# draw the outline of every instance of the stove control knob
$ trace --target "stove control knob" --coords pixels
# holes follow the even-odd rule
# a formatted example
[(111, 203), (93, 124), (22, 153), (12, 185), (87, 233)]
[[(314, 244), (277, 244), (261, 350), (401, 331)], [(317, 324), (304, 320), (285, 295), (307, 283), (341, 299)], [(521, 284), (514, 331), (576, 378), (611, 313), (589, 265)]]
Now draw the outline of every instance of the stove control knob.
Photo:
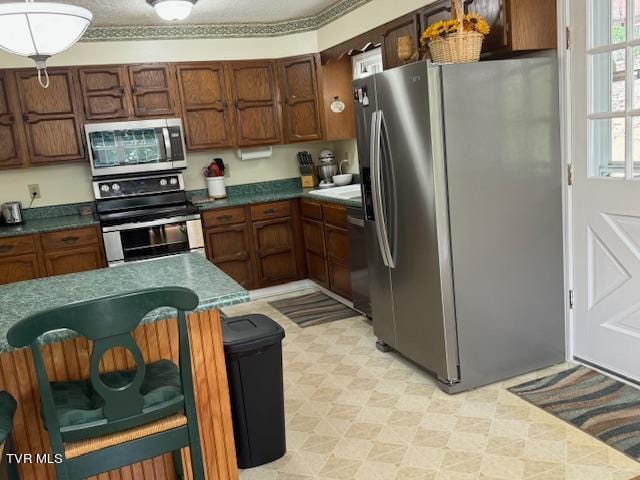
[(102, 184), (100, 188), (101, 191), (106, 193), (110, 191), (110, 189), (109, 185), (105, 184)]
[(170, 180), (170, 184), (173, 185), (177, 185), (178, 183), (178, 179), (174, 177), (173, 176)]
[(120, 186), (119, 184), (115, 183), (111, 186), (111, 187), (113, 191), (117, 192), (118, 191), (119, 191), (121, 187)]
[(168, 182), (167, 180), (163, 178), (163, 179), (160, 180), (160, 186), (164, 187), (167, 186)]

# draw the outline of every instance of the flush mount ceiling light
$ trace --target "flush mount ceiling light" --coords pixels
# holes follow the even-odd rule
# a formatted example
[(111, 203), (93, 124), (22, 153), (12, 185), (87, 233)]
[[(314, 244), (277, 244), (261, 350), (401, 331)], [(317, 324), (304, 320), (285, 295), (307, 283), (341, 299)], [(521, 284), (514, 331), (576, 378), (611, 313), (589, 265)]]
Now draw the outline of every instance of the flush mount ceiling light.
[(178, 21), (186, 19), (190, 14), (197, 0), (147, 0), (148, 3), (153, 6), (160, 18), (167, 21)]
[(62, 52), (70, 47), (80, 39), (92, 21), (92, 15), (90, 11), (80, 7), (57, 3), (35, 3), (31, 0), (25, 0), (25, 3), (12, 3), (0, 4), (0, 48), (11, 53), (33, 59), (36, 63), (39, 82), (44, 88), (48, 88), (49, 80), (46, 68), (46, 62), (49, 57)]

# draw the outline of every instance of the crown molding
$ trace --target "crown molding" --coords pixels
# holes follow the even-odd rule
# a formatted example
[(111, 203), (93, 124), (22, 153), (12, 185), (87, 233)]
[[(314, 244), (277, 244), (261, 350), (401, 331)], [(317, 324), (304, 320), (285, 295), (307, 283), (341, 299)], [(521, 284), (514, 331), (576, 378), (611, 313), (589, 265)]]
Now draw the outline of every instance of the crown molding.
[(84, 42), (129, 41), (179, 39), (274, 37), (316, 30), (341, 17), (372, 0), (342, 0), (336, 4), (314, 16), (273, 23), (249, 23), (173, 25), (166, 25), (146, 26), (142, 25), (107, 27), (90, 27), (80, 41)]

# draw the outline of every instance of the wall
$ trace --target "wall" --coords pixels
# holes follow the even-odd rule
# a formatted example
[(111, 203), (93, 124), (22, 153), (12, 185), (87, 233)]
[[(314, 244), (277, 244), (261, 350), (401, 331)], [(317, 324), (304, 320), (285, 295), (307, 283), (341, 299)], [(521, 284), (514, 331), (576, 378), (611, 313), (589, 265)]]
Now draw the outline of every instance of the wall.
[[(317, 31), (294, 34), (280, 37), (108, 42), (81, 42), (47, 62), (52, 66), (147, 62), (160, 61), (165, 62), (270, 58), (284, 57), (318, 52), (429, 3), (429, 0), (374, 0)], [(340, 161), (347, 153), (350, 160), (347, 172), (358, 173), (356, 141), (344, 141), (331, 144), (311, 143), (274, 147), (274, 156), (269, 159), (245, 162), (238, 161), (234, 151), (216, 151), (189, 155), (189, 167), (185, 174), (187, 189), (204, 188), (205, 184), (200, 172), (213, 157), (221, 157), (230, 167), (230, 175), (226, 184), (233, 185), (295, 177), (299, 175), (295, 155), (299, 150), (309, 150), (316, 159), (321, 148), (332, 148)], [(26, 206), (29, 201), (27, 184), (39, 184), (43, 198), (34, 201), (34, 206), (42, 206), (93, 200), (90, 170), (87, 164), (69, 164), (0, 172), (0, 202), (20, 199)], [(0, 68), (33, 67), (32, 61), (0, 51)]]

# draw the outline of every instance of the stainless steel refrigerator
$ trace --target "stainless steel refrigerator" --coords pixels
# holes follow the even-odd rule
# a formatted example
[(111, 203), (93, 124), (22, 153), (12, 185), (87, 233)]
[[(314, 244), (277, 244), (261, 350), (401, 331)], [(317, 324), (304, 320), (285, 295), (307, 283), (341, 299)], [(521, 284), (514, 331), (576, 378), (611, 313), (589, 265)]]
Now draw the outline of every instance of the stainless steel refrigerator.
[(374, 328), (380, 349), (393, 349), (435, 375), (446, 392), (456, 393), (565, 361), (562, 193), (557, 58), (543, 57), (442, 66), (419, 62), (354, 81), (358, 143), (366, 218), (366, 235)]

